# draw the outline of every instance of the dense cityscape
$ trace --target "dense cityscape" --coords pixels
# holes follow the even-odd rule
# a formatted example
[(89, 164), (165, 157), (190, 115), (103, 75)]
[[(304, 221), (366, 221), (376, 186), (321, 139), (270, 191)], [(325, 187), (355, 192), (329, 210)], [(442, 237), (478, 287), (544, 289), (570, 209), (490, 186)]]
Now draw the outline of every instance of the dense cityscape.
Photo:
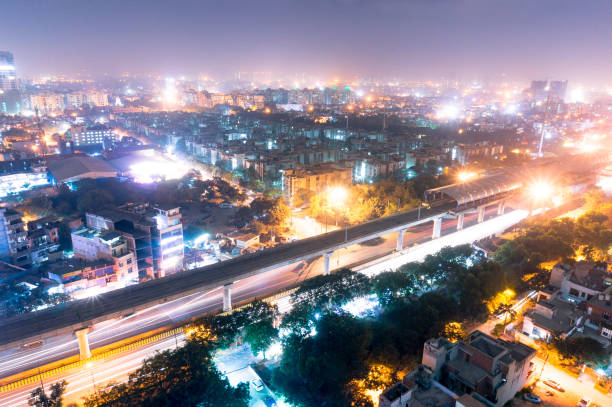
[[(0, 131), (0, 406), (14, 406), (409, 407), (612, 406), (612, 81), (608, 88), (610, 62), (582, 48), (578, 65), (525, 51), (520, 66), (508, 62), (504, 53), (519, 53), (522, 45), (510, 41), (477, 57), (464, 41), (482, 34), (482, 46), (509, 33), (506, 23), (477, 29), (457, 23), (505, 13), (512, 19), (521, 17), (501, 2), (381, 2), (380, 6), (357, 0), (259, 5), (238, 1), (234, 33), (221, 22), (234, 12), (215, 2), (178, 2), (172, 12), (161, 2), (134, 1), (116, 21), (119, 4), (91, 4), (96, 15), (75, 2), (62, 0), (30, 11), (17, 4), (6, 7), (7, 24), (0, 31)], [(564, 3), (554, 16), (538, 9), (521, 23), (537, 45), (552, 35), (566, 36), (564, 22), (576, 14), (585, 18), (577, 33), (587, 43), (612, 9)], [(417, 71), (393, 52), (400, 28), (388, 24), (404, 17), (412, 21), (410, 31), (424, 56)], [(82, 38), (60, 30), (52, 42), (40, 39), (50, 15), (74, 23)], [(457, 44), (442, 45), (426, 34), (434, 13), (447, 25), (441, 32), (457, 36)], [(297, 15), (320, 16), (315, 34), (303, 35)], [(422, 50), (427, 44), (457, 61), (457, 67)], [(143, 22), (163, 16), (168, 22), (158, 30)], [(387, 36), (375, 48), (371, 33)]]

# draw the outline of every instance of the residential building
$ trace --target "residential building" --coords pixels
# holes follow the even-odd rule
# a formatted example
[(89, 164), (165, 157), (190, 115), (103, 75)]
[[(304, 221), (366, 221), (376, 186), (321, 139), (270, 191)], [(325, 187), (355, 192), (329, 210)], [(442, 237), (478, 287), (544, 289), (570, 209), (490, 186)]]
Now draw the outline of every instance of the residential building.
[(47, 274), (48, 278), (61, 284), (61, 291), (74, 299), (87, 298), (111, 290), (124, 287), (123, 283), (118, 277), (115, 267), (111, 261), (103, 260), (88, 261), (80, 258), (74, 258), (72, 259), (65, 259), (43, 265), (41, 271)]
[(465, 340), (452, 343), (443, 338), (431, 339), (425, 343), (423, 353), (422, 364), (431, 369), (433, 378), (454, 392), (459, 395), (469, 394), (489, 405), (504, 406), (525, 385), (536, 350), (518, 342), (510, 342), (494, 338), (479, 331), (475, 331)]
[(549, 342), (554, 335), (560, 335), (564, 338), (570, 335), (584, 324), (585, 307), (575, 303), (564, 301), (561, 297), (559, 289), (550, 287), (539, 292), (536, 304), (534, 310), (524, 314), (523, 322), (522, 333), (533, 339), (542, 340)]
[(404, 376), (402, 380), (383, 392), (379, 397), (379, 407), (483, 407), (487, 406), (470, 395), (465, 394), (460, 397), (434, 379), (431, 371), (428, 367), (421, 365), (418, 369)]
[(101, 210), (96, 213), (86, 213), (86, 224), (88, 228), (93, 228), (100, 231), (115, 231), (120, 234), (126, 239), (128, 248), (135, 253), (140, 277), (158, 278), (182, 270), (184, 258), (184, 247), (180, 208), (174, 207), (129, 204), (118, 208)]
[(99, 229), (82, 228), (71, 233), (72, 244), (75, 258), (90, 261), (104, 260), (114, 265), (114, 271), (117, 277), (117, 281), (124, 284), (129, 284), (138, 282), (138, 272), (136, 260), (134, 253), (128, 249), (127, 241), (122, 235), (115, 231), (110, 231)]
[(86, 126), (73, 127), (67, 134), (67, 138), (69, 138), (75, 148), (96, 145), (101, 146), (106, 149), (119, 141), (119, 139), (114, 130), (102, 125), (95, 125), (97, 126), (84, 127)]
[(325, 191), (327, 188), (335, 186), (348, 186), (352, 184), (352, 175), (353, 171), (351, 167), (343, 167), (333, 164), (320, 164), (304, 168), (288, 169), (283, 172), (283, 191), (287, 199), (290, 201), (297, 197), (305, 194), (318, 193)]
[(28, 222), (27, 227), (27, 232), (28, 244), (31, 255), (32, 262), (37, 265), (43, 262), (56, 260), (62, 256), (59, 243), (59, 232), (61, 224), (59, 220), (55, 217), (50, 216)]
[(612, 341), (612, 287), (608, 287), (604, 292), (597, 295), (588, 300), (586, 305), (587, 309), (587, 325), (597, 330), (598, 334), (609, 341)]
[(0, 259), (6, 260), (12, 264), (17, 266), (26, 268), (30, 267), (32, 262), (28, 242), (25, 224), (22, 218), (23, 214), (12, 209), (0, 208)]
[(47, 114), (51, 113), (60, 112), (64, 110), (65, 104), (63, 95), (53, 93), (44, 94), (29, 95), (29, 104), (31, 109), (40, 112), (40, 114)]
[(612, 285), (612, 273), (608, 272), (607, 264), (604, 262), (595, 262), (581, 261), (573, 265), (561, 263), (556, 264), (551, 271), (550, 282), (551, 285), (560, 289), (562, 297), (567, 300), (578, 302), (586, 301), (596, 296)]

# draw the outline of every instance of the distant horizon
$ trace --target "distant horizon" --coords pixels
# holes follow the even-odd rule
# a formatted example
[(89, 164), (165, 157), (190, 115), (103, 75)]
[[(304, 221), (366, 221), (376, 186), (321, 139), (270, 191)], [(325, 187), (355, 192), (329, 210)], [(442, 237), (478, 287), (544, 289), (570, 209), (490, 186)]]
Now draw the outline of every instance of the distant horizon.
[(581, 3), (568, 0), (513, 1), (469, 0), (382, 0), (374, 2), (367, 0), (264, 0), (258, 3), (240, 0), (229, 3), (216, 1), (96, 0), (85, 2), (75, 0), (33, 1), (2, 4), (3, 23), (0, 27), (0, 48), (13, 53), (19, 76), (65, 75), (74, 78), (80, 71), (97, 79), (106, 73), (115, 77), (127, 72), (165, 76), (206, 74), (219, 79), (231, 79), (237, 71), (266, 71), (284, 77), (304, 74), (326, 80), (334, 78), (374, 77), (379, 79), (432, 80), (453, 74), (465, 81), (473, 79), (500, 81), (503, 75), (511, 81), (527, 81), (535, 79), (562, 79), (591, 86), (612, 83), (612, 54), (607, 51), (612, 33), (612, 1), (597, 0)]

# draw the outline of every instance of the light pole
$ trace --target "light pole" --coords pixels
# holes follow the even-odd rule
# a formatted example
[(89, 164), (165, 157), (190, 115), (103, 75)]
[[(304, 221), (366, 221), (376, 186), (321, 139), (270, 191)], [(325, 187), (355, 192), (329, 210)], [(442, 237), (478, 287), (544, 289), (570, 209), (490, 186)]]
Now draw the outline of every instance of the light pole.
[(87, 362), (86, 365), (85, 365), (87, 369), (89, 369), (90, 376), (92, 383), (94, 394), (98, 392), (97, 391), (94, 377), (93, 372), (93, 368), (92, 370), (93, 365), (91, 362)]

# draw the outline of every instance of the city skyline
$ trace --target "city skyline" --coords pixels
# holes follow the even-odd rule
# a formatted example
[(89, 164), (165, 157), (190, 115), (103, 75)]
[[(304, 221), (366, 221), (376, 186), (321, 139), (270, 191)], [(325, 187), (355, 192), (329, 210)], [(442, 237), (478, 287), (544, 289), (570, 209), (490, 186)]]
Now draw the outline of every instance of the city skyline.
[(592, 85), (607, 83), (607, 73), (612, 65), (612, 57), (601, 51), (612, 32), (607, 21), (612, 5), (600, 0), (579, 4), (567, 1), (516, 2), (471, 0), (426, 2), (421, 0), (406, 2), (395, 1), (373, 2), (357, 0), (318, 1), (305, 4), (295, 1), (270, 1), (254, 4), (242, 1), (225, 4), (214, 2), (180, 2), (176, 4), (139, 0), (124, 4), (114, 1), (82, 4), (69, 0), (50, 3), (35, 2), (37, 7), (24, 3), (4, 4), (5, 23), (0, 28), (0, 36), (5, 39), (1, 47), (14, 53), (19, 76), (24, 77), (51, 74), (103, 76), (123, 74), (194, 75), (206, 74), (223, 79), (233, 78), (240, 71), (264, 71), (279, 75), (315, 75), (323, 80), (338, 78), (345, 81), (360, 77), (416, 79), (430, 79), (442, 76), (463, 79), (494, 80), (505, 75), (512, 80), (526, 80), (536, 78), (560, 78)]

